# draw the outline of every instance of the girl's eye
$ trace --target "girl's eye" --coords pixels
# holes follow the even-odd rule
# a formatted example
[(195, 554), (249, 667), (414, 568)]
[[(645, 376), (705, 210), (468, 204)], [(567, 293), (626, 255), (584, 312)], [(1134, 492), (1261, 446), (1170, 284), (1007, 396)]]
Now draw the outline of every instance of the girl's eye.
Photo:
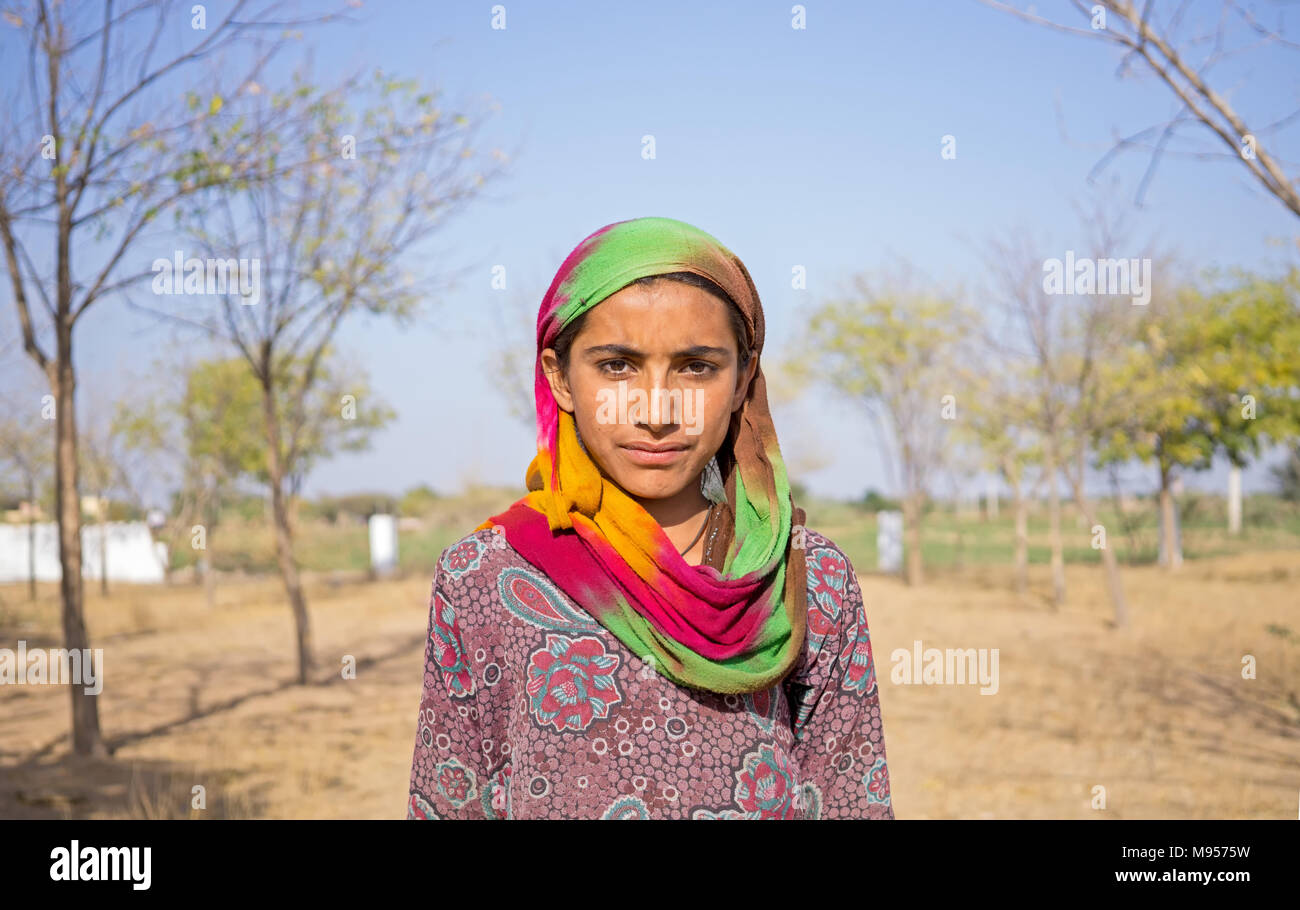
[(699, 376), (706, 376), (716, 371), (717, 367), (713, 364), (701, 361), (695, 361), (687, 365), (687, 370), (690, 375)]
[(608, 375), (618, 375), (627, 372), (627, 360), (618, 359), (602, 362), (599, 367)]

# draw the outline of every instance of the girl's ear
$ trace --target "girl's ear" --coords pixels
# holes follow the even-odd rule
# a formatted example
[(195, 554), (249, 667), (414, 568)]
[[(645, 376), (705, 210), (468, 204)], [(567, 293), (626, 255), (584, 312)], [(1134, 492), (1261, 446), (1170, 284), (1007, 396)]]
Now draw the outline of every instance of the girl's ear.
[(556, 403), (560, 409), (570, 413), (574, 411), (573, 398), (563, 371), (560, 366), (557, 354), (551, 347), (543, 350), (541, 355), (542, 369), (546, 376)]
[(730, 411), (735, 412), (742, 406), (746, 398), (748, 390), (758, 367), (757, 351), (751, 350), (749, 360), (745, 367), (738, 371), (737, 383)]

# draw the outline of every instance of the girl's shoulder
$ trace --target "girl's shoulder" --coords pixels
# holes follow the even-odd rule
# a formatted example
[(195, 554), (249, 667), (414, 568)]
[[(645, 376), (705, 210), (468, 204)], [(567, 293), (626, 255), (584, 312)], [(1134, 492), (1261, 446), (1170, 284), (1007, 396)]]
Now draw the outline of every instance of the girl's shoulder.
[[(862, 591), (855, 569), (845, 551), (824, 534), (805, 528), (803, 532), (807, 578), (806, 636), (802, 655), (789, 679), (801, 685), (822, 686), (818, 681), (830, 673), (861, 674), (861, 668), (870, 666), (869, 631)], [(829, 662), (818, 659), (828, 650), (836, 658)], [(846, 660), (851, 662), (846, 666), (841, 663)]]
[(804, 549), (807, 553), (810, 569), (814, 561), (830, 560), (832, 562), (842, 564), (849, 574), (853, 574), (850, 560), (846, 552), (825, 534), (808, 527), (796, 526), (792, 538), (794, 547)]
[(435, 622), (459, 631), (466, 641), (492, 642), (501, 630), (501, 608), (506, 595), (504, 589), (518, 573), (532, 578), (536, 575), (518, 553), (506, 543), (504, 536), (489, 528), (472, 531), (445, 547), (438, 556), (431, 585), (430, 606)]
[(450, 544), (441, 551), (437, 562), (434, 583), (449, 585), (460, 583), (470, 577), (495, 575), (518, 560), (518, 555), (508, 543), (500, 528), (485, 528), (473, 531)]
[(845, 551), (822, 533), (804, 528), (803, 536), (807, 577), (808, 604), (811, 612), (816, 609), (835, 625), (843, 621), (846, 625), (865, 624), (865, 617), (861, 615), (863, 608), (861, 587), (854, 566)]

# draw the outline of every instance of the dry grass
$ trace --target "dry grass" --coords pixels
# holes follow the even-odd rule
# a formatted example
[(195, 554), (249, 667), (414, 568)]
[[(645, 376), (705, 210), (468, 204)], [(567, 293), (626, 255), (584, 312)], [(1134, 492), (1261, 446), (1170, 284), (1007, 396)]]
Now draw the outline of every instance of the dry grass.
[[(1128, 630), (1114, 630), (1099, 568), (1070, 568), (1068, 605), (1055, 614), (1046, 603), (1047, 574), (1039, 571), (1033, 596), (1020, 601), (1005, 592), (1003, 572), (974, 571), (914, 592), (881, 578), (862, 578), (877, 663), (896, 811), (903, 818), (1294, 818), (1300, 794), (1300, 609), (1296, 594), (1300, 563), (1294, 552), (1226, 557), (1189, 564), (1173, 576), (1153, 567), (1123, 572), (1132, 618)], [(894, 648), (911, 649), (916, 638), (926, 647), (999, 648), (1000, 687), (996, 695), (980, 695), (977, 686), (894, 685), (887, 682)], [(1258, 679), (1242, 679), (1243, 655), (1257, 659)], [(1106, 810), (1092, 809), (1093, 787), (1106, 787)], [(1289, 639), (1268, 630), (1270, 626), (1291, 630)]]
[[(1190, 563), (1173, 577), (1153, 567), (1124, 571), (1133, 617), (1129, 630), (1112, 630), (1099, 568), (1070, 567), (1070, 605), (1055, 613), (1045, 604), (1046, 574), (1040, 568), (1032, 595), (1020, 601), (1008, 592), (1006, 572), (986, 567), (940, 577), (917, 591), (875, 576), (862, 576), (878, 669), (895, 806), (899, 817), (1295, 818), (1300, 787), (1300, 560), (1293, 551), (1229, 556)], [(370, 584), (314, 584), (309, 587), (318, 662), (318, 681), (306, 687), (293, 685), (292, 624), (277, 583), (268, 580), (226, 585), (208, 612), (199, 588), (118, 587), (107, 600), (88, 587), (90, 628), (107, 666), (100, 718), (115, 757), (102, 763), (69, 755), (67, 692), (55, 687), (0, 688), (0, 817), (289, 818), (399, 818), (404, 807), (420, 682), (428, 580), (416, 578)], [(999, 648), (1000, 691), (980, 696), (977, 686), (893, 685), (890, 653), (919, 639), (928, 647)], [(57, 591), (46, 585), (34, 606), (21, 586), (0, 587), (0, 644), (59, 645)], [(1258, 680), (1241, 679), (1241, 660), (1248, 653), (1258, 660)], [(1107, 790), (1106, 811), (1090, 809), (1093, 786)], [(357, 658), (357, 678), (341, 679), (343, 655)], [(193, 808), (194, 786), (204, 787), (205, 808)]]

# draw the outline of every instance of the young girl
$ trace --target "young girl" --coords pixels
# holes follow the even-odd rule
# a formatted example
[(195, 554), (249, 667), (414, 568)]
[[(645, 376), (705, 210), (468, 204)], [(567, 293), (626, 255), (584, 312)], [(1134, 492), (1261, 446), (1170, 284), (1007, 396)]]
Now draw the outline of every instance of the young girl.
[(424, 678), (409, 791), (408, 818), (893, 818), (875, 670), (860, 590), (848, 558), (834, 543), (804, 526), (804, 512), (794, 505), (772, 422), (760, 363), (765, 321), (756, 288), (744, 264), (716, 239), (691, 225), (667, 218), (639, 218), (608, 225), (583, 240), (561, 265), (538, 311), (535, 380), (539, 449), (526, 474), (527, 495), (442, 552), (433, 582)]

